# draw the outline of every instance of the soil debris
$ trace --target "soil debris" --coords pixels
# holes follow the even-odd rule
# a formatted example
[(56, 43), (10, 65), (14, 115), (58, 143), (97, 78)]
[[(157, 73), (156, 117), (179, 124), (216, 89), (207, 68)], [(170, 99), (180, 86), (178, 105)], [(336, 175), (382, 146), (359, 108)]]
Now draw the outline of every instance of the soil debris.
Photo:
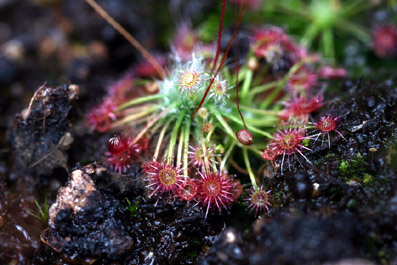
[(103, 194), (97, 190), (95, 185), (90, 176), (95, 172), (95, 165), (90, 165), (77, 169), (72, 172), (67, 185), (59, 190), (56, 202), (51, 207), (49, 211), (49, 227), (45, 232), (42, 241), (52, 247), (56, 252), (60, 252), (66, 255), (71, 261), (78, 262), (89, 262), (94, 261), (104, 256), (111, 260), (116, 260), (133, 246), (133, 241), (124, 225), (126, 215), (125, 210), (117, 199), (109, 195)]
[(67, 119), (71, 106), (71, 102), (77, 97), (78, 89), (76, 85), (65, 84), (58, 87), (48, 87), (44, 84), (36, 92), (32, 98), (28, 108), (16, 116), (13, 126), (9, 131), (9, 140), (15, 160), (15, 167), (21, 172), (25, 172), (36, 173), (40, 175), (47, 175), (51, 174), (52, 170), (58, 167), (67, 168), (67, 154), (63, 151), (73, 142), (73, 138), (69, 131), (71, 126)]

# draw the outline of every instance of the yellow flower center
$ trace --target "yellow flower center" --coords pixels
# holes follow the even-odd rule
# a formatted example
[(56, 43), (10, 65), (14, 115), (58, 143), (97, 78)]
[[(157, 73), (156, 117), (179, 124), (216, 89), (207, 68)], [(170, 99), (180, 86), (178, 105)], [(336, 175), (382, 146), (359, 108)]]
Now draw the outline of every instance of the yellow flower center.
[(166, 168), (159, 172), (159, 182), (162, 184), (166, 186), (170, 186), (174, 184), (176, 182), (177, 178), (177, 174), (174, 170)]
[(212, 85), (214, 93), (217, 95), (222, 96), (224, 95), (226, 91), (224, 87), (222, 86), (221, 82), (214, 82), (213, 87)]
[(258, 206), (265, 206), (268, 201), (268, 195), (265, 191), (261, 190), (257, 190), (252, 194), (251, 199), (252, 203)]
[(191, 88), (198, 83), (198, 74), (196, 74), (192, 72), (188, 72), (184, 74), (183, 74), (181, 78), (181, 85), (188, 88)]
[(298, 143), (298, 140), (295, 134), (291, 133), (287, 133), (282, 139), (282, 141), (280, 143), (283, 149), (288, 149), (286, 150), (293, 149), (294, 149)]

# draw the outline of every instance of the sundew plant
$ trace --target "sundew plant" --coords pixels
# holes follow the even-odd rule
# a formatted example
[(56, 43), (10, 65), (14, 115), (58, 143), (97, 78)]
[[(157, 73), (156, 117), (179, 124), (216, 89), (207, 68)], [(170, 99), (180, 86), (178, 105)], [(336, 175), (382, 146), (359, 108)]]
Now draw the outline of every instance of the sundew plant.
[[(294, 159), (310, 163), (305, 153), (311, 150), (306, 141), (328, 145), (330, 134), (337, 126), (337, 117), (327, 116), (321, 118), (319, 126), (310, 116), (324, 105), (323, 91), (318, 88), (323, 79), (342, 77), (346, 74), (344, 70), (325, 66), (318, 55), (309, 53), (305, 47), (299, 45), (281, 29), (265, 25), (253, 28), (249, 43), (249, 50), (240, 64), (227, 65), (228, 54), (246, 6), (242, 5), (236, 29), (227, 49), (221, 53), (220, 46), (200, 43), (198, 38), (190, 38), (198, 33), (191, 29), (187, 35), (193, 43), (186, 48), (183, 39), (174, 39), (172, 47), (173, 53), (165, 57), (171, 58), (169, 63), (160, 64), (152, 62), (153, 56), (147, 62), (139, 65), (109, 88), (107, 96), (87, 116), (91, 128), (102, 132), (109, 130), (117, 132), (109, 141), (106, 162), (116, 175), (127, 173), (131, 164), (137, 161), (142, 163), (148, 197), (163, 200), (177, 199), (187, 201), (187, 205), (201, 205), (208, 216), (209, 210), (228, 211), (233, 203), (243, 194), (249, 194), (243, 201), (256, 215), (267, 213), (272, 204), (270, 187), (265, 187), (251, 165), (253, 159), (269, 163), (282, 173), (290, 167), (289, 160)], [(232, 167), (238, 169), (239, 175), (230, 174)], [(247, 192), (242, 191), (244, 183), (250, 183)], [(221, 35), (223, 22), (221, 18), (219, 39)], [(332, 126), (325, 124), (328, 120), (333, 122)]]

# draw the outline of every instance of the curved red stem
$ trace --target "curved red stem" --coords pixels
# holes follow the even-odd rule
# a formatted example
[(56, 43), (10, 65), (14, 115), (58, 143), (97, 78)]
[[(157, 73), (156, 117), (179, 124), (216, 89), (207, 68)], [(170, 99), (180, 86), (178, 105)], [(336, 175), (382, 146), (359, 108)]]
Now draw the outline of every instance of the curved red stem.
[(239, 72), (240, 68), (238, 63), (239, 61), (239, 51), (238, 46), (236, 50), (237, 63), (236, 80), (236, 103), (239, 114), (243, 123), (245, 129), (247, 129), (247, 127), (243, 116), (240, 109), (239, 102), (239, 81), (238, 76), (239, 78)]
[(245, 4), (241, 9), (238, 17), (234, 31), (230, 41), (229, 42), (226, 50), (223, 56), (220, 64), (217, 69), (217, 70), (211, 80), (198, 106), (192, 115), (193, 119), (195, 115), (196, 114), (203, 104), (214, 81), (224, 64), (233, 42), (237, 35), (239, 27), (241, 23), (246, 7)]
[(217, 63), (221, 48), (221, 42), (223, 26), (225, 12), (226, 4), (226, 0), (222, 0), (222, 7), (220, 21), (219, 29), (218, 34), (217, 48), (215, 57), (213, 63), (211, 71), (213, 71), (215, 68)]

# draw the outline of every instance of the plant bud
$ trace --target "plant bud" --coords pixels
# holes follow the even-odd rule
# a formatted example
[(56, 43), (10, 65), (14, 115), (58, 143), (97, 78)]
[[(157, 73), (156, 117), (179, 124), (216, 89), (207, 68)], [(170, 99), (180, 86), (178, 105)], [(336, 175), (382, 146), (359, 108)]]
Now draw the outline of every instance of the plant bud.
[(245, 129), (241, 129), (237, 131), (236, 135), (239, 142), (244, 145), (252, 145), (254, 141), (254, 139), (253, 135), (249, 130)]

